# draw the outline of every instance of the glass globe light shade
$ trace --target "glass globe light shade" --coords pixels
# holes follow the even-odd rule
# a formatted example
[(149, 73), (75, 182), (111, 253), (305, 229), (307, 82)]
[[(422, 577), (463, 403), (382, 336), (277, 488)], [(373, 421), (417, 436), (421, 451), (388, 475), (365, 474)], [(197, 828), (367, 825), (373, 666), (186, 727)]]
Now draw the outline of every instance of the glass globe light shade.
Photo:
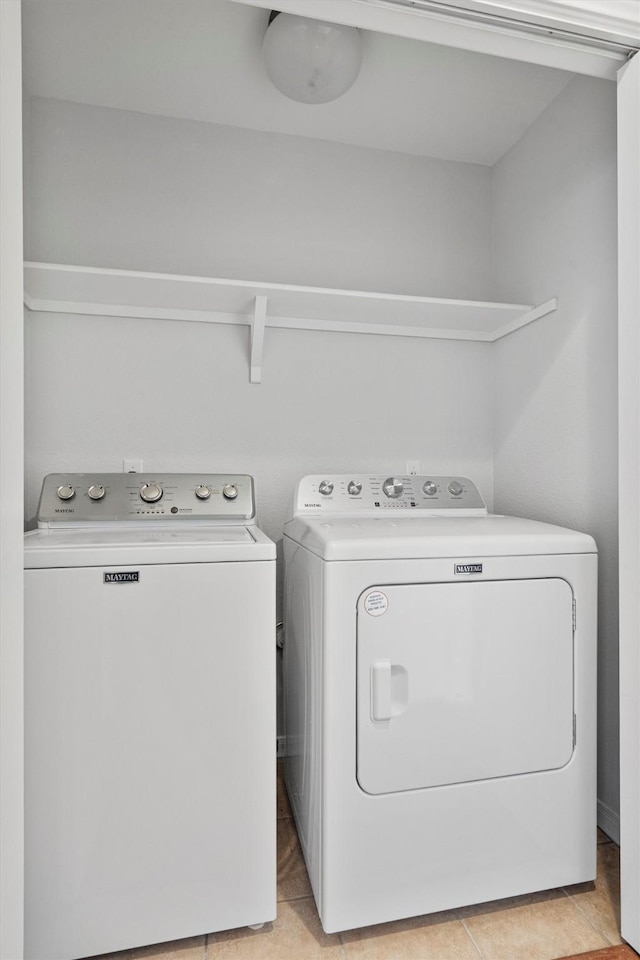
[(280, 12), (270, 22), (263, 40), (263, 54), (267, 74), (277, 89), (292, 100), (313, 104), (330, 102), (344, 94), (354, 83), (359, 73), (361, 62), (361, 38), (357, 27), (339, 25)]

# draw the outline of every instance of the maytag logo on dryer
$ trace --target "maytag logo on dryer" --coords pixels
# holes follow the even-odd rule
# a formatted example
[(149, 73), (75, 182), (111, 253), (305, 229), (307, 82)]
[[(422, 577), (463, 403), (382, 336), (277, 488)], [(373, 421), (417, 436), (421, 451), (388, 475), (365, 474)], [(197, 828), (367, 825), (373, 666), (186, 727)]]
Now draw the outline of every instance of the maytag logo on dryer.
[(307, 508), (321, 508), (322, 504), (318, 503), (304, 503), (304, 507)]
[(135, 583), (139, 582), (139, 571), (135, 571), (131, 572), (128, 571), (124, 572), (105, 572), (103, 576), (103, 583)]
[(483, 563), (456, 563), (454, 566), (454, 573), (457, 575), (466, 575), (481, 574), (483, 571)]

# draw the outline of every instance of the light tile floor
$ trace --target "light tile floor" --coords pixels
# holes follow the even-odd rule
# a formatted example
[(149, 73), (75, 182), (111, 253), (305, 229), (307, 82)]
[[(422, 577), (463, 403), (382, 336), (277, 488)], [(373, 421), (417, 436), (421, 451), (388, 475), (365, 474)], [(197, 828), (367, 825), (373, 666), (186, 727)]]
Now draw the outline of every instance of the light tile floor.
[(108, 955), (108, 960), (506, 960), (553, 960), (621, 943), (619, 931), (619, 848), (601, 831), (598, 836), (598, 877), (595, 884), (586, 884), (330, 935), (324, 933), (319, 921), (282, 778), (279, 769), (278, 802), (278, 919), (257, 932), (245, 928)]

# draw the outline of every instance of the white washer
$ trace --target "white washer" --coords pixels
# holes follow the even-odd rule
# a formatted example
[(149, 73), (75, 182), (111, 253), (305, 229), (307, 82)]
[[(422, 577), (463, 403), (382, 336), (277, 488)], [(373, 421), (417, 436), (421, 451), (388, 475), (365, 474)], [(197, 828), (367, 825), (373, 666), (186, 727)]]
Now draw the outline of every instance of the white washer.
[(328, 933), (594, 879), (596, 870), (596, 545), (588, 535), (529, 520), (489, 515), (473, 482), (461, 477), (310, 476), (297, 485), (292, 519), (285, 524), (285, 702), (287, 741), (287, 785), (321, 921)]
[(45, 478), (38, 513), (39, 529), (25, 534), (26, 835), (25, 957), (31, 960), (68, 960), (272, 920), (276, 917), (275, 704), (275, 545), (256, 527), (253, 479), (244, 475), (57, 474)]

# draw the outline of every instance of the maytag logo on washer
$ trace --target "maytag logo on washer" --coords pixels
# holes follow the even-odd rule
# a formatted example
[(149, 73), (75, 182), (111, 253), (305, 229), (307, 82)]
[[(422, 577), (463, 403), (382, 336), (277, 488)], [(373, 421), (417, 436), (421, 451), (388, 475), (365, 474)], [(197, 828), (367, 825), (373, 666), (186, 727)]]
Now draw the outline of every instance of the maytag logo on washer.
[(462, 575), (479, 574), (483, 572), (483, 563), (468, 563), (466, 564), (454, 564), (454, 573)]
[(105, 572), (103, 576), (103, 583), (126, 583), (139, 582), (139, 571), (132, 572)]

